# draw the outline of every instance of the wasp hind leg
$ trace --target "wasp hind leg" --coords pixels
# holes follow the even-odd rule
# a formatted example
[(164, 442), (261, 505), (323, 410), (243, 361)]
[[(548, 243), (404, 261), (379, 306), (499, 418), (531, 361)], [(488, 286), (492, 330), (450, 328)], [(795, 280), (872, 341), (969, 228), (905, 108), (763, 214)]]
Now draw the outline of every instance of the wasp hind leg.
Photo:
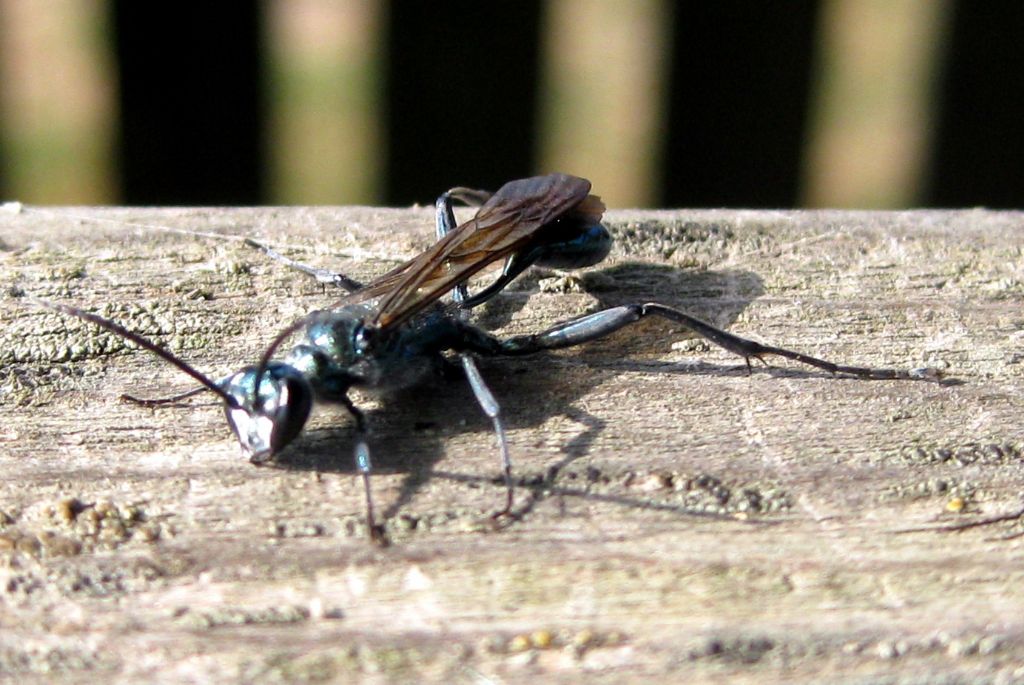
[(712, 343), (743, 358), (749, 370), (751, 360), (765, 361), (765, 357), (774, 356), (786, 358), (831, 373), (873, 380), (921, 380), (939, 382), (942, 378), (942, 371), (929, 367), (905, 370), (901, 369), (862, 367), (840, 364), (784, 348), (767, 345), (733, 334), (711, 325), (681, 311), (658, 303), (645, 303), (614, 307), (558, 324), (541, 333), (516, 336), (503, 340), (497, 339), (477, 329), (464, 331), (466, 349), (490, 356), (510, 355), (515, 356), (532, 354), (540, 351), (567, 348), (605, 337), (648, 316), (660, 317), (681, 325)]

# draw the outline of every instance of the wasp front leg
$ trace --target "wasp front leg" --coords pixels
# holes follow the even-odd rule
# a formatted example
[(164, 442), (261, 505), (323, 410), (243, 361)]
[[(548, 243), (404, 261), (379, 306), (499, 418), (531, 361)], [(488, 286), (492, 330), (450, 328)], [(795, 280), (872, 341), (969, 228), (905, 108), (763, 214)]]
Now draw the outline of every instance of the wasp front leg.
[(339, 287), (349, 293), (353, 293), (363, 287), (363, 284), (340, 273), (312, 266), (294, 260), (279, 253), (272, 248), (247, 237), (243, 242), (249, 246), (259, 250), (269, 257), (291, 268), (311, 276), (323, 284)]

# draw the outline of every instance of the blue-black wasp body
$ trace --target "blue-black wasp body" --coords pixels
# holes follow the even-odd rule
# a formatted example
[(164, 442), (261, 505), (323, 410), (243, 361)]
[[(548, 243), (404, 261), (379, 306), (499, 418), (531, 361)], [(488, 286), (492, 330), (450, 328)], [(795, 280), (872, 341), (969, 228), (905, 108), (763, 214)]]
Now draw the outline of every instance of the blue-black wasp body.
[[(587, 180), (559, 173), (509, 182), (494, 193), (457, 187), (441, 195), (435, 204), (438, 240), (430, 248), (365, 286), (341, 274), (300, 264), (254, 241), (246, 241), (280, 262), (348, 291), (340, 300), (291, 324), (278, 334), (259, 361), (218, 382), (210, 379), (156, 344), (108, 320), (70, 306), (37, 301), (41, 305), (84, 319), (133, 341), (164, 358), (201, 383), (202, 388), (165, 400), (128, 399), (145, 404), (158, 404), (209, 389), (223, 398), (226, 416), (245, 457), (262, 464), (297, 439), (316, 401), (343, 405), (356, 421), (355, 461), (365, 486), (369, 530), (376, 540), (385, 540), (383, 528), (376, 523), (369, 479), (371, 467), (367, 421), (348, 395), (352, 387), (371, 390), (411, 386), (450, 356), (457, 357), (481, 407), (494, 424), (506, 486), (506, 502), (496, 515), (511, 514), (514, 494), (509, 451), (499, 405), (487, 387), (477, 367), (476, 357), (517, 356), (578, 345), (608, 335), (649, 315), (668, 319), (744, 358), (748, 364), (767, 355), (781, 356), (828, 371), (872, 379), (935, 379), (938, 373), (930, 369), (909, 371), (845, 366), (736, 336), (678, 310), (654, 302), (613, 307), (558, 324), (540, 333), (500, 339), (468, 321), (469, 310), (493, 297), (530, 265), (572, 268), (596, 264), (606, 257), (613, 241), (602, 223), (604, 207)], [(498, 278), (471, 296), (465, 284), (470, 277), (499, 260), (505, 260)], [(473, 218), (457, 226), (452, 206), (454, 201), (480, 206)], [(302, 340), (279, 359), (273, 358), (287, 339), (299, 333)]]
[[(437, 199), (437, 242), (429, 249), (364, 287), (335, 273), (319, 271), (323, 279), (343, 286), (352, 292), (327, 309), (304, 317), (280, 334), (259, 364), (243, 369), (219, 384), (233, 398), (225, 412), (245, 454), (254, 462), (264, 462), (298, 435), (312, 406), (311, 399), (344, 404), (362, 425), (362, 416), (348, 398), (349, 388), (394, 389), (413, 385), (437, 366), (444, 352), (488, 351), (495, 346), (488, 335), (465, 320), (464, 311), (493, 297), (505, 284), (533, 263), (583, 266), (597, 263), (607, 255), (612, 239), (600, 221), (604, 207), (597, 198), (589, 195), (590, 184), (583, 179), (558, 174), (510, 182), (494, 194), (455, 188)], [(469, 299), (464, 283), (470, 276), (503, 257), (507, 264), (493, 285)], [(456, 227), (452, 201), (483, 202), (473, 219)], [(283, 340), (299, 330), (304, 339), (276, 363), (269, 359)], [(469, 377), (482, 404), (495, 404), (474, 367)], [(281, 257), (271, 249), (255, 244), (270, 255), (306, 271), (311, 269)], [(438, 298), (454, 289), (453, 304), (443, 305)], [(495, 426), (504, 449), (504, 432), (499, 419)], [(464, 357), (463, 365), (475, 366), (469, 357)]]

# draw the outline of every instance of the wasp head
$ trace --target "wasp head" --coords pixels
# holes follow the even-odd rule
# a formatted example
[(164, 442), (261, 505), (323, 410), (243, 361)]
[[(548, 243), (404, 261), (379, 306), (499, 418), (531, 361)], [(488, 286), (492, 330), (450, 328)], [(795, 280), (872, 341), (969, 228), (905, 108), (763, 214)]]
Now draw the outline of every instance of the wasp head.
[(287, 364), (272, 361), (261, 370), (258, 366), (246, 367), (225, 380), (221, 386), (226, 396), (232, 399), (225, 404), (225, 415), (238, 440), (243, 454), (254, 464), (264, 463), (286, 446), (298, 435), (306, 423), (313, 404), (314, 390), (298, 370)]

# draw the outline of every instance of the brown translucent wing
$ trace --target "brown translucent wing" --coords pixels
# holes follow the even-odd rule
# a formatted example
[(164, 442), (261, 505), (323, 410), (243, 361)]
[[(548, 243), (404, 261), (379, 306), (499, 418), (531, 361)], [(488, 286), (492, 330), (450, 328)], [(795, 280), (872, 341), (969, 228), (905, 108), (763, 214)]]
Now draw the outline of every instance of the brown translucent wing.
[(338, 305), (378, 299), (376, 325), (383, 328), (403, 322), (485, 267), (518, 251), (529, 243), (538, 229), (571, 212), (599, 220), (604, 207), (598, 198), (588, 195), (591, 185), (586, 179), (560, 174), (511, 181), (500, 188), (472, 217), (422, 253), (372, 282), (362, 289), (341, 300)]

